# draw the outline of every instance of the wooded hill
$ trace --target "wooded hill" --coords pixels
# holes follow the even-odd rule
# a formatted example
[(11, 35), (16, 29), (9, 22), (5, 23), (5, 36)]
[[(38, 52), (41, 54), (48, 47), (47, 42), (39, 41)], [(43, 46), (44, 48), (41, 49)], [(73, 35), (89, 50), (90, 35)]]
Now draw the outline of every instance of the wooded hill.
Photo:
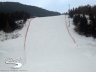
[(22, 4), (18, 2), (0, 2), (0, 12), (3, 13), (1, 12), (6, 13), (10, 13), (15, 12), (19, 11), (17, 12), (22, 11), (29, 13), (31, 17), (38, 17), (51, 16), (60, 15), (60, 13), (58, 12), (50, 11), (39, 7), (33, 6)]

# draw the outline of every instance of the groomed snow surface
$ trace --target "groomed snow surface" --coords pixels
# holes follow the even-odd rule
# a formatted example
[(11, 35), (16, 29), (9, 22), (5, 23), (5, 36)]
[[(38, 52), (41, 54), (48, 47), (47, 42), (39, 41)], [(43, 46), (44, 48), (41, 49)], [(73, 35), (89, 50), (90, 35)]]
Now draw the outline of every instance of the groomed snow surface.
[[(37, 17), (33, 19), (31, 19), (31, 21), (27, 36), (26, 45), (26, 61), (24, 66), (20, 69), (18, 70), (22, 70), (26, 72), (96, 72), (96, 40), (92, 38), (91, 37), (87, 38), (83, 36), (78, 35), (73, 29), (74, 29), (74, 26), (72, 24), (72, 19), (69, 19), (67, 15), (59, 15), (61, 16), (44, 17)], [(20, 41), (18, 37), (17, 39), (10, 40), (8, 41), (9, 43), (10, 41), (11, 45), (15, 45), (11, 42), (15, 40), (16, 43), (16, 40)], [(17, 46), (19, 49), (19, 44)], [(69, 24), (70, 22), (70, 26)]]

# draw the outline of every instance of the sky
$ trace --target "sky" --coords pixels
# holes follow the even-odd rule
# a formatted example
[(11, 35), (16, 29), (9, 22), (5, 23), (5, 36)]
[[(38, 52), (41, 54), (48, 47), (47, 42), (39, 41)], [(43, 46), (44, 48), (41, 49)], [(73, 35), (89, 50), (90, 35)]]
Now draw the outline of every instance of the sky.
[(68, 11), (69, 8), (77, 7), (83, 5), (89, 4), (94, 5), (96, 5), (96, 0), (0, 0), (1, 1), (5, 1), (18, 2), (29, 5), (36, 6), (49, 10), (54, 11), (61, 12), (62, 13)]

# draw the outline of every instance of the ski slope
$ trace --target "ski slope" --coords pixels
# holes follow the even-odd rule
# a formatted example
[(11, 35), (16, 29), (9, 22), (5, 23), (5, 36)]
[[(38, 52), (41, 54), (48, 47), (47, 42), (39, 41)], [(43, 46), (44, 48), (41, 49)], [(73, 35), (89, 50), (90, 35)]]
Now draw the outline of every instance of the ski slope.
[[(27, 55), (27, 63), (26, 67), (29, 69), (26, 69), (30, 72), (96, 72), (96, 54), (96, 49), (93, 47), (87, 49), (87, 44), (83, 44), (81, 47), (80, 43), (85, 42), (92, 41), (92, 39), (87, 39), (83, 37), (79, 38), (80, 36), (73, 31), (72, 33), (72, 26), (69, 27), (69, 31), (70, 31), (73, 37), (74, 34), (76, 39), (82, 39), (75, 42), (79, 41), (78, 45), (75, 43), (68, 32), (68, 30), (66, 26), (68, 26), (68, 22), (69, 20), (67, 16), (62, 15), (60, 16), (48, 17), (36, 18), (31, 21), (31, 23), (28, 34), (27, 41), (26, 51)], [(94, 40), (92, 44), (95, 43)], [(86, 41), (83, 40), (85, 39)]]
[[(96, 40), (92, 39), (93, 38), (88, 38), (81, 36), (74, 32), (72, 22), (70, 18), (71, 25), (69, 27), (69, 21), (68, 16), (62, 15), (58, 16), (46, 17), (37, 17), (33, 19), (31, 19), (31, 22), (28, 31), (26, 41), (26, 48), (23, 57), (24, 55), (26, 59), (24, 60), (25, 62), (26, 63), (22, 66), (23, 67), (17, 70), (22, 70), (26, 72), (96, 72), (96, 48), (95, 50), (96, 44)], [(22, 41), (24, 41), (24, 39), (20, 39), (23, 37), (18, 38), (13, 40), (8, 40), (8, 42), (12, 44), (13, 42), (13, 41), (18, 43), (16, 45), (19, 49), (19, 42)], [(22, 50), (18, 50), (23, 52), (24, 50), (21, 49)], [(17, 53), (13, 53), (14, 56)], [(22, 56), (23, 53), (19, 54)], [(24, 48), (22, 46), (20, 47)], [(22, 43), (24, 42), (20, 42)], [(24, 44), (20, 44), (22, 45)], [(14, 48), (13, 50), (15, 50)]]

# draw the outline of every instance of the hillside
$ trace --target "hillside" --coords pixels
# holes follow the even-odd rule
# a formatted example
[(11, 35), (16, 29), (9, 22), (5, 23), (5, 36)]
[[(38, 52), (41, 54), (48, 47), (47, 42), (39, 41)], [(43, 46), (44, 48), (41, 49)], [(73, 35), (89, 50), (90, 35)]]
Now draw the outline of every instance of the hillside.
[(9, 11), (9, 13), (12, 12), (19, 11), (23, 11), (28, 12), (31, 16), (32, 17), (38, 17), (49, 16), (60, 15), (60, 13), (58, 12), (49, 11), (45, 9), (34, 6), (26, 5), (16, 2), (0, 2), (0, 12), (8, 13)]
[[(15, 71), (18, 70), (22, 70), (26, 72), (96, 72), (96, 40), (92, 39), (91, 37), (87, 38), (78, 34), (73, 30), (74, 26), (73, 26), (71, 18), (70, 20), (67, 15), (60, 15), (60, 16), (42, 17), (38, 17), (28, 20), (24, 28), (20, 31), (18, 32), (22, 35), (18, 38), (14, 39), (10, 39), (0, 42), (1, 43), (0, 46), (1, 51), (0, 54), (0, 68), (6, 70), (10, 70), (12, 71), (10, 67), (12, 67), (15, 65), (2, 63), (4, 62), (4, 56), (6, 59), (6, 55), (8, 57), (12, 57), (11, 59), (15, 57), (15, 60), (17, 57), (21, 57), (23, 60), (24, 61), (20, 60), (21, 63), (25, 63), (24, 64), (21, 69), (15, 69)], [(26, 27), (28, 26), (29, 22), (30, 21), (31, 21), (30, 24), (27, 35), (26, 42), (26, 46), (24, 51), (23, 43), (24, 43)], [(69, 19), (71, 24), (69, 26)]]

